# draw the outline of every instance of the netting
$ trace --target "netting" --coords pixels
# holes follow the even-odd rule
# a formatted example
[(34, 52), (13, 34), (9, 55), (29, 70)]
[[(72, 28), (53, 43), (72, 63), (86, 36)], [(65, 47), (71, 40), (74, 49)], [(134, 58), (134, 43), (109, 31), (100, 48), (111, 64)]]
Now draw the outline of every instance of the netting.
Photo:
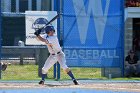
[[(49, 55), (48, 51), (46, 46), (32, 46), (28, 45), (28, 47), (25, 43), (26, 37), (26, 26), (25, 11), (47, 11), (51, 10), (51, 0), (8, 0), (1, 0), (1, 7), (2, 23), (1, 21), (2, 26), (1, 31), (2, 35), (2, 39), (1, 58), (1, 62), (9, 65), (6, 70), (7, 71), (2, 71), (2, 80), (35, 80), (41, 78), (38, 76), (41, 76), (41, 70), (43, 66), (45, 61)], [(51, 74), (48, 73), (49, 78), (53, 78), (53, 71), (53, 67), (50, 71), (52, 72)]]
[[(67, 63), (70, 66), (75, 67), (80, 67), (85, 71), (89, 70), (88, 74), (93, 74), (93, 68), (103, 68), (101, 69), (101, 73), (100, 75), (109, 77), (115, 77), (120, 76), (122, 75), (123, 65), (123, 24), (124, 26), (123, 19), (123, 4), (121, 0), (118, 0), (114, 2), (113, 0), (63, 0), (63, 48), (66, 55)], [(94, 75), (89, 75), (88, 79), (89, 78), (95, 78)], [(91, 67), (91, 70), (86, 68)]]
[[(115, 4), (113, 0), (60, 0), (60, 5), (54, 4), (61, 10), (57, 10), (63, 12), (60, 21), (60, 27), (58, 27), (58, 36), (61, 40), (60, 42), (63, 48), (64, 52), (66, 56), (67, 64), (72, 70), (76, 78), (81, 79), (89, 79), (100, 78), (105, 79), (101, 76), (108, 76), (114, 73), (114, 77), (121, 76), (122, 67), (123, 63), (123, 43), (122, 39), (123, 33), (123, 13), (122, 4), (121, 0), (119, 0)], [(44, 11), (51, 10), (52, 5), (51, 0), (1, 0), (2, 20), (2, 51), (1, 62), (9, 64), (7, 70), (2, 72), (2, 80), (36, 80), (40, 79), (41, 70), (49, 54), (46, 46), (33, 46), (25, 44), (26, 38), (26, 25), (30, 24), (26, 24), (25, 15), (25, 11)], [(52, 67), (47, 75), (49, 80), (53, 78), (57, 75), (54, 76), (56, 68), (55, 69)], [(71, 79), (67, 76), (68, 75), (61, 70), (61, 74), (60, 75), (62, 80)], [(114, 68), (108, 68), (110, 67), (116, 67)], [(56, 3), (59, 1), (55, 2)], [(113, 39), (112, 37), (113, 34)]]

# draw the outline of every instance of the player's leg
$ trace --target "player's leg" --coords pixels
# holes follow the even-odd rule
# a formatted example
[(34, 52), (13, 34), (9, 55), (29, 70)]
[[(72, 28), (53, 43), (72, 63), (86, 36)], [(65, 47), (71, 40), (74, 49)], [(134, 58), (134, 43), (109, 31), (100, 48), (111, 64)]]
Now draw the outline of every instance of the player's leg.
[(52, 55), (50, 55), (46, 61), (42, 69), (42, 80), (38, 83), (40, 84), (44, 84), (45, 78), (46, 75), (48, 71), (57, 61), (57, 60), (56, 56)]
[(130, 66), (126, 66), (125, 69), (125, 75), (126, 77), (130, 77)]
[(74, 76), (72, 72), (68, 67), (66, 64), (65, 54), (62, 52), (58, 55), (57, 54), (57, 58), (60, 65), (66, 73), (70, 76), (73, 81), (75, 85), (78, 85), (78, 83)]
[(138, 63), (136, 66), (136, 73), (139, 78), (140, 76), (140, 65)]

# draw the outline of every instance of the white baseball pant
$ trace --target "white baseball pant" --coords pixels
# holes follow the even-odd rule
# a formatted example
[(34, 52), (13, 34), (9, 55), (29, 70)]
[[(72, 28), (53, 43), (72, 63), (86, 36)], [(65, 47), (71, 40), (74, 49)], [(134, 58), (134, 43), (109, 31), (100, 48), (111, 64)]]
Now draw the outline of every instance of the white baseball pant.
[(50, 55), (47, 59), (45, 63), (43, 68), (42, 69), (42, 74), (46, 74), (51, 67), (58, 61), (62, 69), (64, 70), (68, 69), (68, 66), (66, 64), (65, 54), (61, 51), (59, 54), (55, 54), (55, 55), (50, 54)]

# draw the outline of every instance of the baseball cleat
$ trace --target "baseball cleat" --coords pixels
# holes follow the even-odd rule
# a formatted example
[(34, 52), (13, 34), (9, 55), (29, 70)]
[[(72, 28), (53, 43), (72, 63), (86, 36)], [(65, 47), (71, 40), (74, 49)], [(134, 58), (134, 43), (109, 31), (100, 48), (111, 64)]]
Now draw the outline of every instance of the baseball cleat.
[(38, 83), (41, 85), (44, 85), (44, 80), (42, 80)]
[(73, 82), (75, 85), (79, 85), (77, 81), (77, 80), (74, 79)]

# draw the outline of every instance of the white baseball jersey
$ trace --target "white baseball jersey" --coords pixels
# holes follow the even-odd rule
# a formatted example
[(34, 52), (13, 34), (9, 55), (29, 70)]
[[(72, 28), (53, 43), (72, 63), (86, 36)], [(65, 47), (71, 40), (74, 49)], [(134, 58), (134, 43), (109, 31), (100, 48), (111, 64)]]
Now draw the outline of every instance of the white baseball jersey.
[(48, 46), (48, 51), (52, 54), (56, 54), (56, 53), (61, 51), (62, 50), (58, 41), (57, 35), (49, 36), (46, 34), (42, 37), (47, 40), (48, 40), (48, 42), (52, 44), (52, 47)]
[(63, 52), (58, 41), (58, 39), (56, 35), (52, 36), (47, 36), (47, 34), (42, 37), (47, 40), (48, 40), (48, 42), (52, 44), (52, 49), (49, 45), (48, 48), (48, 49), (50, 53), (50, 55), (47, 59), (42, 69), (42, 73), (45, 74), (46, 74), (51, 67), (58, 61), (63, 69), (66, 70), (68, 67), (66, 64), (65, 54)]

